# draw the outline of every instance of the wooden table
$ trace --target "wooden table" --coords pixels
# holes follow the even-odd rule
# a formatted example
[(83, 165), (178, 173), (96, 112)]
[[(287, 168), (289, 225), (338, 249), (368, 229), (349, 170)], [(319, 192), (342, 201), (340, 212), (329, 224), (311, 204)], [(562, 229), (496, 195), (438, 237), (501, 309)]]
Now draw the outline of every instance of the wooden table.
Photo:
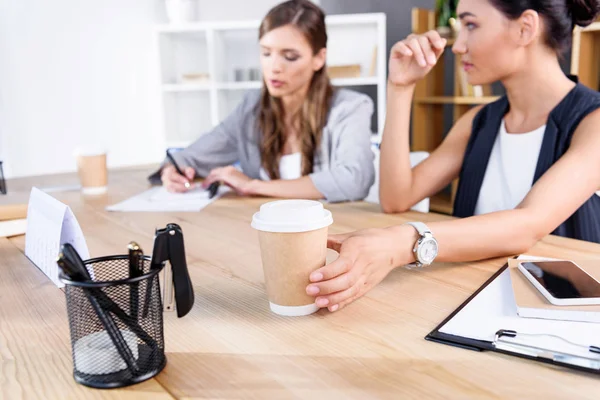
[[(174, 313), (165, 313), (166, 367), (156, 378), (131, 387), (113, 390), (92, 390), (73, 381), (70, 341), (64, 296), (23, 254), (24, 236), (0, 240), (0, 399), (37, 398), (117, 398), (286, 399), (290, 398), (331, 399), (460, 399), (535, 398), (554, 399), (577, 398), (597, 399), (600, 395), (600, 382), (595, 376), (493, 353), (479, 353), (425, 341), (423, 337), (505, 263), (505, 259), (459, 264), (438, 264), (423, 270), (397, 270), (363, 298), (335, 314), (323, 310), (309, 317), (285, 318), (270, 313), (266, 299), (256, 232), (250, 226), (251, 216), (266, 199), (222, 198), (199, 213), (108, 213), (103, 208), (144, 190), (150, 168), (111, 172), (108, 194), (87, 198), (74, 191), (52, 193), (72, 208), (85, 234), (91, 255), (125, 254), (128, 241), (135, 240), (150, 253), (154, 229), (172, 221), (182, 226), (188, 262), (196, 296), (196, 304), (188, 316), (179, 320)], [(381, 214), (375, 205), (364, 203), (328, 204), (335, 221), (330, 231), (338, 233), (365, 227), (381, 227), (413, 220), (433, 221), (449, 217), (432, 214), (408, 213), (394, 216)], [(591, 259), (600, 254), (600, 245), (548, 236), (529, 253), (537, 255)], [(9, 194), (0, 201), (9, 202), (32, 187), (76, 183), (74, 174), (9, 181)]]

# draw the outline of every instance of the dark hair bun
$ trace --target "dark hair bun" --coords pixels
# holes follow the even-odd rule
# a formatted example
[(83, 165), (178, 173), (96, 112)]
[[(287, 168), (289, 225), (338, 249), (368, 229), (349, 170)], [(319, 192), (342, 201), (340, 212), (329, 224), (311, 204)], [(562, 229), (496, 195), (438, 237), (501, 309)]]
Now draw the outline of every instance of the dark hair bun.
[(571, 12), (572, 19), (574, 24), (583, 27), (587, 26), (594, 22), (596, 18), (600, 12), (600, 0), (567, 0), (567, 4)]

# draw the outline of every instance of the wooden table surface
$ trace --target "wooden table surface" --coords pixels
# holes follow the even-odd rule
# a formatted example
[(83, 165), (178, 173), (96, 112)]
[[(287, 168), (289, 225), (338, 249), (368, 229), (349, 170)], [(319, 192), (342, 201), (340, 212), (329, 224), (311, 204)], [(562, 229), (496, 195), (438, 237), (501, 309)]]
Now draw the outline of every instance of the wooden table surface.
[[(91, 256), (125, 254), (128, 241), (134, 240), (150, 253), (155, 229), (173, 221), (183, 228), (188, 263), (196, 297), (194, 309), (181, 320), (173, 313), (165, 313), (166, 367), (157, 377), (135, 386), (111, 390), (95, 390), (76, 384), (72, 377), (71, 349), (64, 295), (24, 255), (25, 236), (0, 240), (0, 399), (36, 398), (133, 398), (266, 399), (459, 399), (472, 398), (599, 399), (600, 381), (595, 376), (494, 353), (479, 353), (425, 341), (424, 337), (505, 263), (505, 259), (457, 264), (438, 263), (423, 270), (398, 269), (364, 297), (336, 314), (322, 310), (312, 316), (295, 318), (277, 316), (268, 310), (256, 233), (250, 226), (252, 214), (268, 199), (224, 197), (198, 213), (110, 213), (103, 209), (147, 188), (145, 179), (151, 168), (110, 171), (109, 190), (104, 196), (86, 197), (75, 191), (51, 193), (72, 208), (85, 234)], [(411, 220), (433, 221), (450, 217), (440, 215), (412, 213), (384, 216), (375, 205), (364, 203), (327, 204), (334, 217), (333, 234), (368, 227), (383, 227)], [(549, 236), (535, 246), (528, 254), (577, 259), (598, 258), (600, 245)], [(7, 183), (10, 193), (0, 200), (0, 204), (26, 199), (32, 185), (40, 187), (77, 183), (74, 174), (11, 180)]]

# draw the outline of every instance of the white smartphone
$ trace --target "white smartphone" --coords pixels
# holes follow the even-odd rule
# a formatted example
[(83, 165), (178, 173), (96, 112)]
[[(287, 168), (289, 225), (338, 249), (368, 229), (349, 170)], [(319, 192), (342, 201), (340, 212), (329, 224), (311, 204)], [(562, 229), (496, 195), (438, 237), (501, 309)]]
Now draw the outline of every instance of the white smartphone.
[(570, 261), (532, 261), (519, 263), (518, 268), (533, 285), (551, 304), (558, 305), (596, 305), (600, 304), (600, 282), (594, 278), (574, 262)]

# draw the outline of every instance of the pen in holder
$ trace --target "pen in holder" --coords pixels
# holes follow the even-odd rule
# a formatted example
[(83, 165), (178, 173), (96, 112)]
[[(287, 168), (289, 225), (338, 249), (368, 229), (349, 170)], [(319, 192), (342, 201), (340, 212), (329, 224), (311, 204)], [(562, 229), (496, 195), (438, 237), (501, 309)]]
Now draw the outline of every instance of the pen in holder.
[[(193, 307), (194, 296), (185, 261), (185, 254), (174, 254), (175, 263), (168, 258), (159, 262), (153, 257), (145, 256), (137, 244), (133, 242), (128, 247), (128, 254), (95, 258), (83, 261), (72, 246), (68, 244), (63, 245), (57, 261), (62, 271), (60, 278), (65, 284), (65, 291), (70, 328), (75, 380), (81, 384), (96, 388), (112, 388), (126, 386), (144, 381), (157, 375), (166, 365), (165, 346), (163, 324), (163, 307), (159, 277), (167, 261), (176, 266), (171, 281), (180, 280), (174, 286), (175, 291), (184, 289), (184, 294), (172, 294), (176, 301), (186, 301), (182, 304), (176, 303), (179, 318), (183, 316)], [(169, 224), (167, 233), (177, 228), (180, 235), (176, 235), (181, 242), (179, 249), (183, 250), (183, 238), (179, 226)], [(164, 281), (164, 287), (170, 286), (168, 281)]]

